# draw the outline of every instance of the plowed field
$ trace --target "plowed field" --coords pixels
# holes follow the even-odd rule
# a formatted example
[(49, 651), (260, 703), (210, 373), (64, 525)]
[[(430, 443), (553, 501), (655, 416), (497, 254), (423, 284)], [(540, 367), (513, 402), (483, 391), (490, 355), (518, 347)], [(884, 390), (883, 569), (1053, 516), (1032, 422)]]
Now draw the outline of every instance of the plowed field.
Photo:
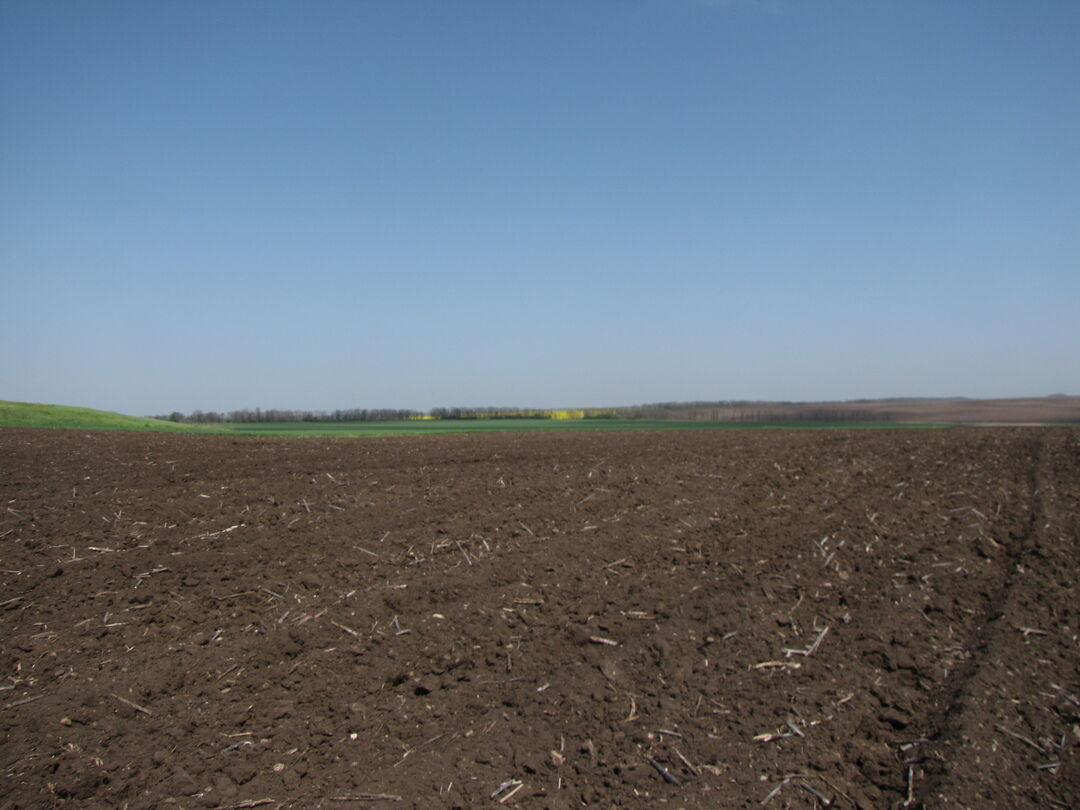
[(271, 440), (119, 433), (0, 430), (0, 807), (535, 808), (1077, 807), (1080, 803), (1080, 657), (1076, 578), (1080, 556), (1080, 431), (987, 428), (923, 431), (548, 433), (347, 440)]

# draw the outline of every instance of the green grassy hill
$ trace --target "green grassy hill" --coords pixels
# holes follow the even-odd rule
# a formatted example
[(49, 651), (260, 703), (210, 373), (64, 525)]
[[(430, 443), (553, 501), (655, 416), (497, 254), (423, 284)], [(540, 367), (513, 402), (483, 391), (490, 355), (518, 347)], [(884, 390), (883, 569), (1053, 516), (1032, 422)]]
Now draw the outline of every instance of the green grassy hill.
[(58, 405), (4, 401), (0, 400), (0, 427), (45, 428), (64, 428), (88, 430), (126, 430), (188, 432), (207, 432), (202, 426), (184, 425), (149, 418), (137, 417), (87, 408)]

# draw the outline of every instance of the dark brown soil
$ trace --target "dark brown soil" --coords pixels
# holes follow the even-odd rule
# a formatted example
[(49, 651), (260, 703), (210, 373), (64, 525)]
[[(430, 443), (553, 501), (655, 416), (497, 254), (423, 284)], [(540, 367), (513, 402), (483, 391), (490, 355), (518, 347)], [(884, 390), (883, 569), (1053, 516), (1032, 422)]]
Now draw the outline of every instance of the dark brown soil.
[(1076, 595), (1080, 525), (1080, 430), (987, 428), (932, 431), (800, 432), (615, 432), (340, 440), (258, 440), (146, 434), (0, 430), (1, 807), (241, 807), (813, 808), (1077, 807), (1080, 802), (1080, 623)]

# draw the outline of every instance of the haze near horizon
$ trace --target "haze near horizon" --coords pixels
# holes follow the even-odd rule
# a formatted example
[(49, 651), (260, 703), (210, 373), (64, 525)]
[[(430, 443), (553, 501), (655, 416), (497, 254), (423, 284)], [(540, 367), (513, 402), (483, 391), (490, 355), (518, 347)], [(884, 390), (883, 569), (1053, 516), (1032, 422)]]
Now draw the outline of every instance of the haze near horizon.
[(0, 15), (0, 399), (78, 405), (136, 414), (265, 408), (587, 407), (685, 400), (834, 400), (899, 396), (1015, 397), (1080, 392), (1080, 5), (1070, 2), (795, 2), (791, 0), (615, 0), (588, 2), (100, 2), (4, 1)]

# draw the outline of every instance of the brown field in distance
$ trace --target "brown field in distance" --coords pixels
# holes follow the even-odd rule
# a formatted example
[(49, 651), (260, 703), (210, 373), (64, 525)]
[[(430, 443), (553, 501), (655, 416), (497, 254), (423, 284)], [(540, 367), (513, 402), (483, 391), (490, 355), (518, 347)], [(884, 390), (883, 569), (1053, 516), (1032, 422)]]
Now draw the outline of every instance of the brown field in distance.
[(962, 398), (900, 398), (815, 402), (787, 402), (755, 401), (675, 403), (633, 409), (637, 415), (661, 418), (724, 421), (817, 421), (917, 423), (1016, 424), (1056, 424), (1080, 422), (1080, 396), (1061, 396), (985, 399)]

